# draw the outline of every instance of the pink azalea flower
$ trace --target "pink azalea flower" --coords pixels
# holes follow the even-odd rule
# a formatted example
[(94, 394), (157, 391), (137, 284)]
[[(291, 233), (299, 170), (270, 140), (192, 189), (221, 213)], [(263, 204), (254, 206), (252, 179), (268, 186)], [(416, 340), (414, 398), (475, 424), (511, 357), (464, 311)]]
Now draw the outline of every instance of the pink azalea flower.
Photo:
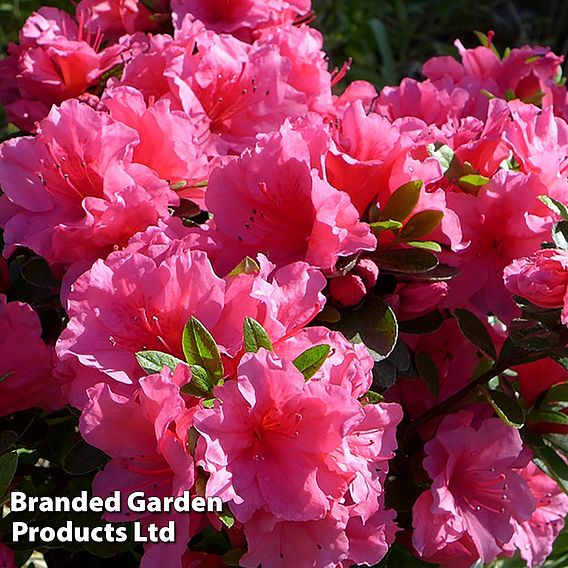
[(120, 62), (119, 55), (122, 50), (121, 46), (112, 46), (101, 51), (101, 36), (93, 34), (84, 26), (85, 22), (82, 18), (77, 22), (66, 13), (55, 8), (43, 7), (28, 18), (20, 33), (20, 45), (11, 44), (9, 48), (9, 57), (0, 63), (0, 75), (3, 79), (0, 95), (0, 101), (6, 108), (10, 120), (23, 129), (30, 131), (34, 130), (35, 122), (44, 119), (47, 115), (51, 106), (81, 95), (90, 87), (96, 84), (102, 74), (115, 64)]
[(116, 39), (126, 33), (132, 34), (136, 32), (149, 32), (156, 31), (169, 17), (167, 13), (169, 2), (165, 0), (152, 0), (152, 10), (148, 9), (148, 4), (138, 0), (80, 0), (76, 7), (78, 17), (83, 16), (88, 20), (92, 28), (103, 34), (105, 38)]
[(7, 303), (5, 295), (0, 294), (0, 416), (5, 416), (27, 408), (40, 407), (48, 411), (58, 410), (65, 405), (58, 381), (53, 376), (54, 359), (53, 348), (46, 345), (41, 338), (42, 331), (40, 322), (36, 313), (29, 305), (18, 302)]
[(3, 163), (0, 179), (5, 196), (0, 200), (0, 222), (4, 228), (6, 245), (25, 245), (55, 264), (68, 265), (78, 260), (94, 260), (109, 253), (116, 246), (124, 246), (133, 234), (169, 216), (168, 205), (177, 203), (177, 197), (157, 175), (145, 166), (132, 163), (132, 148), (140, 141), (135, 131), (77, 101), (67, 101), (59, 108), (53, 108), (49, 116), (42, 122), (37, 136), (12, 139), (0, 145), (0, 157)]
[[(205, 253), (180, 248), (166, 255), (161, 249), (158, 261), (141, 253), (123, 252), (112, 253), (105, 261), (99, 260), (73, 284), (68, 297), (67, 311), (71, 320), (57, 343), (57, 352), (63, 363), (72, 367), (60, 370), (67, 375), (66, 382), (72, 382), (73, 400), (81, 406), (81, 390), (102, 380), (97, 370), (107, 375), (106, 381), (121, 383), (126, 393), (132, 392), (143, 373), (136, 360), (135, 352), (147, 350), (160, 350), (183, 359), (181, 339), (184, 326), (191, 316), (195, 316), (209, 329), (227, 356), (226, 363), (228, 374), (232, 364), (228, 357), (238, 357), (242, 347), (244, 317), (256, 318), (265, 328), (274, 342), (292, 335), (310, 322), (321, 309), (325, 301), (321, 291), (326, 285), (322, 274), (301, 262), (274, 271), (274, 266), (260, 258), (261, 272), (218, 278)], [(87, 376), (80, 369), (86, 366), (91, 370)]]
[(212, 173), (206, 197), (206, 206), (215, 216), (216, 228), (224, 257), (223, 268), (234, 266), (245, 253), (253, 257), (259, 252), (265, 253), (273, 263), (281, 265), (300, 260), (327, 271), (333, 270), (339, 256), (347, 256), (361, 250), (372, 250), (376, 242), (367, 225), (360, 222), (358, 214), (345, 193), (335, 190), (310, 167), (310, 153), (305, 141), (286, 124), (279, 132), (262, 138), (254, 149), (246, 150), (239, 159), (230, 162)]
[(447, 255), (448, 262), (459, 265), (461, 274), (449, 283), (449, 293), (444, 305), (448, 307), (463, 305), (469, 301), (482, 313), (492, 312), (506, 323), (517, 312), (510, 294), (503, 283), (502, 274), (506, 266), (516, 258), (530, 254), (539, 248), (541, 243), (549, 238), (553, 217), (551, 211), (538, 200), (538, 196), (547, 193), (547, 189), (535, 175), (528, 175), (503, 170), (498, 172), (480, 191), (478, 197), (466, 194), (451, 193), (447, 196), (449, 206), (459, 215), (463, 229), (464, 239), (470, 242), (469, 247), (458, 255)]
[(130, 87), (117, 87), (106, 91), (103, 102), (113, 119), (126, 125), (137, 131), (140, 141), (133, 149), (132, 161), (149, 166), (163, 179), (173, 184), (183, 182), (182, 188), (189, 188), (177, 194), (197, 202), (203, 202), (204, 188), (192, 189), (190, 187), (208, 179), (208, 160), (202, 149), (198, 131), (189, 117), (179, 111), (171, 110), (171, 102), (167, 99), (150, 106), (146, 105), (142, 93)]
[(245, 527), (248, 544), (248, 550), (241, 560), (241, 565), (247, 568), (255, 568), (261, 564), (267, 568), (285, 568), (289, 566), (316, 566), (324, 568), (332, 568), (338, 565), (340, 561), (347, 558), (349, 549), (349, 541), (345, 531), (345, 526), (348, 521), (348, 513), (345, 508), (337, 507), (333, 513), (321, 519), (301, 522), (279, 521), (273, 516), (260, 510)]
[(203, 528), (201, 516), (174, 513), (134, 513), (127, 508), (126, 498), (136, 491), (142, 491), (148, 497), (176, 497), (194, 488), (195, 476), (193, 459), (187, 449), (188, 431), (191, 426), (196, 405), (186, 408), (186, 402), (180, 394), (180, 387), (190, 381), (191, 375), (187, 367), (179, 366), (173, 374), (166, 368), (159, 374), (147, 376), (140, 381), (140, 388), (134, 396), (128, 398), (114, 394), (106, 384), (97, 384), (88, 391), (89, 402), (81, 415), (80, 428), (85, 440), (107, 453), (112, 459), (96, 477), (93, 486), (94, 493), (102, 497), (107, 497), (117, 490), (121, 491), (123, 500), (121, 513), (106, 513), (107, 520), (126, 521), (141, 517), (146, 524), (152, 522), (162, 526), (169, 520), (175, 520), (178, 537), (176, 543), (149, 545), (141, 566), (154, 567), (158, 558), (168, 561), (168, 567), (181, 568), (181, 558), (186, 548), (187, 541)]
[(524, 173), (536, 173), (548, 189), (546, 194), (563, 202), (568, 201), (568, 124), (562, 119), (554, 116), (552, 107), (548, 107), (541, 111), (533, 105), (524, 104), (519, 101), (511, 101), (509, 105), (512, 119), (507, 126), (504, 138)]
[(280, 341), (275, 344), (275, 352), (282, 358), (293, 360), (314, 345), (327, 345), (331, 346), (331, 352), (317, 373), (312, 377), (311, 381), (323, 380), (341, 386), (349, 390), (354, 398), (362, 397), (371, 387), (372, 379), (372, 370), (374, 362), (367, 349), (363, 344), (352, 344), (341, 334), (322, 327), (314, 326), (306, 328), (291, 336)]
[[(180, 386), (190, 381), (191, 375), (187, 367), (180, 366), (173, 375), (167, 368), (161, 373), (140, 379), (140, 388), (135, 397), (127, 398), (114, 394), (106, 384), (98, 384), (88, 391), (89, 402), (82, 413), (80, 423), (81, 432), (86, 441), (108, 454), (112, 459), (95, 480), (95, 493), (106, 497), (119, 488), (125, 498), (135, 491), (143, 491), (149, 496), (177, 496), (192, 488), (195, 480), (193, 460), (186, 449), (188, 428), (191, 424), (194, 409), (186, 409), (186, 404), (179, 391)], [(126, 508), (120, 513), (112, 514), (116, 520), (127, 520), (135, 514)]]
[[(510, 541), (514, 533), (516, 524), (529, 520), (535, 509), (535, 502), (527, 484), (518, 470), (527, 460), (523, 453), (522, 441), (517, 430), (507, 427), (499, 418), (476, 420), (473, 412), (465, 410), (444, 418), (438, 429), (436, 437), (425, 445), (426, 458), (423, 465), (433, 481), (430, 489), (419, 498), (413, 509), (414, 523), (413, 544), (419, 555), (427, 559), (466, 536), (472, 541), (478, 556), (484, 562), (489, 562), (502, 552), (504, 545)], [(454, 566), (450, 561), (443, 566)]]
[(151, 350), (164, 351), (183, 359), (181, 340), (183, 329), (190, 316), (196, 316), (209, 330), (218, 322), (223, 306), (225, 283), (215, 275), (204, 252), (193, 252), (171, 257), (159, 263), (139, 253), (119, 252), (110, 255), (106, 261), (100, 260), (74, 283), (69, 297), (67, 310), (71, 320), (57, 343), (58, 356), (63, 359), (77, 358), (83, 365), (101, 370), (117, 381), (130, 385), (143, 373), (136, 361), (135, 352)]
[[(325, 455), (337, 448), (351, 427), (362, 420), (362, 411), (358, 402), (345, 389), (322, 381), (306, 382), (303, 376), (289, 361), (281, 359), (262, 349), (258, 354), (245, 355), (239, 367), (237, 380), (228, 382), (214, 391), (219, 401), (213, 409), (198, 411), (195, 416), (195, 427), (203, 436), (201, 465), (210, 475), (207, 487), (207, 495), (217, 495), (232, 503), (232, 510), (239, 521), (248, 522), (258, 510), (265, 509), (280, 521), (305, 521), (322, 519), (331, 509), (325, 488), (344, 484), (344, 475), (331, 469), (325, 462)], [(289, 469), (289, 463), (294, 463), (294, 469)]]
[(522, 476), (526, 481), (531, 492), (537, 503), (536, 508), (529, 520), (516, 525), (515, 534), (510, 544), (520, 551), (520, 555), (526, 562), (529, 568), (542, 565), (550, 554), (555, 540), (564, 527), (564, 520), (568, 512), (568, 497), (555, 482), (531, 462), (522, 471)]
[(547, 358), (517, 366), (513, 369), (517, 372), (520, 388), (520, 392), (523, 399), (528, 406), (532, 405), (540, 394), (543, 393), (553, 386), (568, 381), (568, 372), (564, 367), (554, 360)]
[(203, 22), (207, 28), (219, 33), (230, 33), (245, 41), (251, 41), (254, 31), (270, 26), (293, 22), (297, 17), (309, 13), (311, 6), (311, 0), (234, 0), (230, 2), (223, 0), (172, 0), (173, 22), (180, 28), (185, 15), (192, 19), (197, 19)]
[[(564, 306), (568, 288), (568, 253), (562, 250), (554, 249), (537, 250), (533, 255), (514, 260), (504, 271), (504, 282), (511, 293), (526, 299), (538, 306), (546, 308), (559, 308)], [(568, 313), (563, 313), (563, 322), (568, 321)]]

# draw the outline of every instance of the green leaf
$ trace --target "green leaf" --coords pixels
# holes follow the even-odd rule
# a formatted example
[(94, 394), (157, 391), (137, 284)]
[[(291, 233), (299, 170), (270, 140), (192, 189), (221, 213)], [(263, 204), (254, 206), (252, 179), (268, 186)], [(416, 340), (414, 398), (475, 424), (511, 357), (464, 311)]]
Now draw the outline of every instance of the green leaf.
[(427, 250), (434, 252), (441, 252), (442, 250), (441, 246), (437, 242), (431, 241), (407, 241), (406, 244), (411, 247), (420, 249)]
[(494, 344), (484, 324), (474, 314), (467, 310), (463, 309), (455, 309), (454, 314), (460, 328), (465, 337), (476, 347), (494, 360), (497, 356)]
[(376, 254), (376, 259), (380, 269), (384, 271), (400, 273), (413, 274), (427, 273), (438, 265), (438, 260), (434, 254), (426, 250), (412, 249), (399, 249), (380, 251)]
[(67, 473), (74, 476), (81, 476), (92, 472), (96, 470), (107, 462), (109, 458), (105, 453), (82, 440), (74, 445), (66, 454), (63, 461), (63, 470)]
[(227, 505), (224, 505), (223, 508), (222, 512), (218, 515), (222, 523), (229, 529), (233, 527), (235, 523), (235, 518), (231, 511), (230, 510)]
[(401, 222), (405, 220), (412, 212), (418, 202), (419, 197), (423, 182), (418, 180), (410, 182), (400, 187), (392, 194), (381, 212), (381, 219), (384, 221), (392, 220)]
[(18, 461), (18, 456), (16, 452), (11, 452), (0, 456), (0, 500), (4, 497), (12, 481), (17, 469)]
[(436, 310), (414, 319), (402, 321), (399, 323), (400, 331), (404, 333), (417, 334), (425, 334), (430, 333), (438, 329), (443, 323), (444, 319), (440, 311)]
[(561, 451), (566, 454), (568, 454), (568, 437), (564, 434), (560, 434), (550, 433), (544, 435), (545, 440), (547, 440), (550, 444), (554, 446)]
[(192, 374), (191, 381), (181, 388), (181, 393), (200, 398), (210, 397), (214, 386), (215, 386), (211, 378), (205, 369), (199, 365), (189, 365)]
[(378, 18), (374, 18), (369, 21), (369, 25), (371, 29), (379, 52), (383, 63), (382, 70), (382, 75), (386, 84), (393, 85), (397, 83), (398, 76), (396, 69), (396, 63), (392, 48), (388, 36), (387, 29), (382, 20)]
[(533, 462), (546, 474), (555, 481), (562, 489), (568, 495), (568, 483), (560, 476), (556, 473), (556, 466), (561, 466), (558, 461), (564, 462), (563, 461), (554, 450), (544, 445), (542, 448), (538, 448), (532, 447), (533, 451)]
[(512, 321), (509, 327), (509, 334), (511, 339), (516, 346), (529, 351), (546, 351), (556, 346), (560, 340), (559, 335), (555, 332), (550, 330), (538, 321), (523, 318), (519, 318)]
[(331, 351), (331, 347), (328, 345), (318, 345), (310, 348), (294, 359), (293, 363), (299, 371), (303, 374), (306, 381), (312, 378), (322, 366), (329, 355)]
[(440, 225), (444, 215), (442, 211), (436, 210), (425, 210), (417, 213), (408, 220), (401, 232), (402, 238), (406, 240), (413, 240), (428, 235)]
[(457, 183), (460, 188), (467, 193), (474, 195), (478, 195), (479, 189), (485, 185), (490, 181), (487, 177), (477, 174), (468, 174), (460, 177)]
[(411, 276), (414, 281), (436, 282), (449, 281), (458, 276), (460, 272), (457, 268), (444, 264), (438, 264), (436, 267), (424, 273), (415, 273)]
[(437, 397), (439, 393), (439, 377), (437, 368), (431, 357), (425, 352), (418, 351), (415, 355), (415, 362), (420, 376), (425, 382), (434, 396)]
[(222, 562), (226, 565), (232, 567), (239, 567), (241, 558), (246, 553), (246, 549), (242, 548), (238, 548), (227, 551), (222, 557)]
[(564, 250), (568, 250), (568, 221), (560, 221), (554, 225), (552, 235), (554, 242), (559, 249)]
[(4, 453), (12, 447), (17, 441), (19, 437), (17, 433), (13, 431), (9, 430), (0, 431), (0, 454)]
[(245, 351), (255, 353), (261, 348), (264, 348), (270, 351), (273, 351), (273, 347), (270, 339), (267, 333), (261, 325), (254, 318), (246, 317), (244, 321), (244, 341)]
[(463, 166), (453, 150), (448, 145), (437, 143), (428, 145), (427, 149), (430, 155), (438, 160), (442, 168), (443, 174), (447, 179), (455, 182), (463, 175), (464, 171)]
[(568, 402), (568, 382), (558, 384), (551, 387), (546, 394), (543, 400), (543, 404), (551, 402)]
[(541, 195), (537, 198), (555, 213), (560, 216), (565, 220), (568, 221), (568, 207), (559, 201), (550, 197), (546, 195)]
[(403, 224), (401, 222), (392, 220), (388, 220), (384, 221), (380, 221), (372, 222), (370, 225), (372, 232), (376, 235), (382, 232), (387, 231), (391, 231), (396, 230), (402, 228)]
[(237, 276), (241, 274), (255, 274), (260, 272), (260, 267), (256, 261), (252, 258), (247, 256), (227, 275), (232, 277)]
[(377, 404), (384, 401), (384, 397), (382, 395), (371, 390), (369, 390), (362, 398), (362, 404)]
[(204, 368), (212, 380), (213, 384), (217, 384), (223, 379), (224, 371), (219, 349), (215, 341), (209, 332), (197, 318), (191, 317), (184, 328), (182, 340), (183, 351), (187, 361), (191, 365), (197, 365)]
[(538, 423), (542, 422), (555, 424), (568, 425), (568, 415), (558, 411), (545, 409), (540, 409), (534, 411), (530, 413), (528, 418), (531, 422)]
[(158, 351), (142, 351), (136, 353), (136, 358), (140, 367), (149, 374), (154, 374), (162, 372), (164, 366), (170, 368), (173, 373), (179, 364), (185, 364), (185, 362), (169, 354)]
[(508, 396), (500, 391), (490, 390), (483, 388), (482, 390), (490, 403), (500, 418), (509, 426), (519, 429), (524, 425), (525, 419), (525, 414), (517, 399)]
[(565, 461), (561, 458), (555, 450), (546, 445), (543, 446), (537, 449), (538, 457), (544, 461), (550, 472), (554, 474), (555, 478), (562, 480), (564, 488), (566, 486), (566, 481), (568, 481), (568, 466)]

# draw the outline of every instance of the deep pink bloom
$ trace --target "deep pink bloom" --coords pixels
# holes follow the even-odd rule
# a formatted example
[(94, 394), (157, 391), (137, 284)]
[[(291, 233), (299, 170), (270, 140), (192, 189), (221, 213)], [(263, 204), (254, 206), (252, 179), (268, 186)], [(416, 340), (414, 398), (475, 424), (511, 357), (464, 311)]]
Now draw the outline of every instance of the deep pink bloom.
[(11, 549), (7, 547), (7, 546), (0, 542), (0, 568), (16, 568), (16, 562), (15, 564), (14, 554)]
[(330, 297), (333, 302), (341, 307), (351, 307), (359, 305), (367, 294), (367, 290), (361, 277), (353, 273), (333, 278), (329, 283), (329, 289)]
[[(419, 498), (413, 509), (414, 523), (413, 544), (419, 555), (427, 559), (446, 547), (459, 541), (465, 535), (473, 542), (479, 558), (484, 562), (489, 562), (502, 552), (503, 546), (511, 540), (515, 530), (515, 523), (522, 523), (528, 520), (534, 512), (536, 504), (526, 482), (517, 470), (527, 463), (528, 457), (523, 457), (523, 444), (517, 430), (508, 427), (498, 418), (476, 420), (473, 412), (465, 410), (446, 417), (439, 427), (435, 438), (425, 445), (426, 458), (423, 465), (433, 481), (430, 489)], [(447, 561), (444, 566), (455, 566)]]
[(245, 355), (239, 367), (237, 380), (228, 382), (214, 391), (219, 401), (212, 410), (202, 409), (195, 414), (195, 426), (203, 437), (201, 466), (210, 473), (207, 489), (208, 495), (217, 495), (232, 503), (232, 511), (241, 522), (248, 522), (258, 510), (265, 509), (279, 520), (298, 521), (320, 520), (330, 511), (330, 504), (325, 488), (344, 483), (342, 473), (333, 470), (325, 461), (326, 454), (337, 448), (348, 431), (361, 420), (362, 411), (358, 402), (344, 388), (321, 381), (307, 382), (291, 362), (282, 359), (262, 349), (258, 354)]
[(173, 21), (179, 28), (185, 16), (202, 21), (207, 28), (219, 33), (230, 33), (246, 41), (250, 41), (254, 31), (267, 27), (291, 22), (298, 16), (306, 14), (311, 10), (311, 0), (178, 0), (172, 0)]
[(68, 265), (76, 261), (94, 260), (111, 252), (115, 246), (124, 246), (133, 234), (169, 216), (168, 204), (177, 204), (178, 199), (165, 182), (146, 166), (132, 163), (132, 149), (139, 141), (137, 132), (78, 101), (67, 101), (58, 108), (54, 107), (48, 117), (42, 122), (37, 136), (12, 139), (0, 145), (1, 170), (0, 179), (5, 196), (0, 200), (0, 222), (5, 230), (4, 237), (7, 245), (25, 245), (46, 258), (50, 263)]
[(341, 333), (330, 330), (324, 327), (310, 326), (289, 337), (275, 343), (275, 351), (278, 356), (289, 360), (293, 360), (311, 347), (318, 345), (327, 345), (331, 347), (331, 352), (317, 373), (312, 377), (311, 381), (323, 380), (343, 387), (350, 391), (353, 397), (358, 398), (362, 396), (371, 388), (372, 378), (372, 370), (374, 362), (367, 348), (362, 344), (352, 344)]
[(334, 511), (321, 519), (301, 522), (279, 521), (271, 514), (259, 511), (245, 527), (248, 544), (248, 550), (241, 560), (241, 565), (248, 568), (255, 568), (261, 564), (267, 568), (285, 568), (289, 566), (319, 566), (329, 568), (337, 566), (340, 561), (348, 557), (349, 541), (345, 531), (345, 526), (348, 521), (348, 511), (344, 508), (337, 507)]
[(85, 18), (93, 29), (104, 34), (104, 38), (116, 39), (126, 33), (132, 34), (136, 32), (149, 32), (157, 30), (170, 17), (167, 13), (169, 4), (168, 0), (151, 0), (152, 11), (148, 7), (148, 3), (137, 0), (80, 0), (76, 7), (77, 16)]
[(197, 202), (203, 202), (204, 188), (191, 189), (191, 186), (207, 180), (209, 171), (207, 158), (199, 138), (200, 134), (191, 119), (180, 111), (171, 110), (171, 101), (166, 99), (158, 101), (153, 105), (147, 106), (142, 93), (130, 87), (117, 87), (106, 91), (102, 102), (109, 111), (112, 118), (134, 129), (138, 134), (140, 141), (134, 148), (132, 159), (135, 163), (143, 164), (151, 168), (163, 179), (181, 186), (177, 194)]
[(104, 498), (119, 489), (123, 498), (121, 513), (107, 513), (106, 518), (118, 521), (126, 521), (141, 517), (146, 522), (157, 522), (158, 526), (165, 524), (167, 520), (175, 520), (178, 537), (176, 543), (149, 545), (141, 565), (147, 567), (155, 566), (157, 558), (167, 561), (172, 568), (181, 568), (181, 558), (186, 548), (187, 541), (203, 528), (201, 516), (175, 513), (134, 513), (127, 507), (126, 498), (135, 491), (141, 491), (148, 497), (175, 497), (194, 489), (195, 475), (193, 459), (188, 450), (188, 434), (196, 407), (196, 399), (188, 408), (179, 388), (189, 382), (192, 376), (187, 367), (179, 365), (175, 372), (165, 369), (159, 374), (151, 375), (140, 380), (140, 389), (129, 398), (114, 394), (106, 384), (97, 384), (88, 391), (89, 402), (81, 415), (80, 426), (82, 436), (92, 445), (101, 449), (113, 458), (96, 477), (93, 486), (94, 493)]
[[(184, 326), (191, 316), (198, 318), (212, 334), (227, 357), (236, 357), (241, 350), (243, 339), (243, 320), (247, 316), (257, 319), (275, 342), (295, 333), (312, 320), (321, 309), (325, 300), (321, 292), (325, 285), (325, 277), (302, 262), (278, 269), (260, 257), (261, 271), (222, 278), (216, 275), (205, 253), (180, 248), (169, 254), (160, 253), (157, 261), (141, 253), (121, 252), (112, 253), (105, 261), (99, 260), (72, 285), (66, 308), (71, 319), (56, 345), (59, 358), (72, 367), (61, 371), (67, 375), (78, 375), (72, 380), (80, 388), (72, 388), (74, 405), (83, 406), (81, 393), (91, 382), (121, 382), (126, 393), (133, 391), (143, 373), (136, 360), (135, 353), (144, 350), (160, 350), (183, 359), (181, 339)], [(86, 377), (81, 370), (81, 366), (107, 374), (106, 380), (91, 371)], [(232, 363), (227, 359), (227, 373)]]
[(253, 257), (259, 252), (265, 253), (273, 263), (281, 265), (300, 260), (327, 271), (333, 270), (339, 256), (347, 256), (361, 250), (373, 250), (376, 241), (368, 226), (360, 222), (358, 214), (346, 194), (333, 188), (311, 169), (309, 148), (301, 136), (286, 123), (279, 132), (262, 138), (253, 149), (247, 150), (237, 159), (217, 169), (212, 173), (206, 197), (207, 208), (215, 215), (216, 228), (224, 257), (223, 267), (233, 266), (246, 254)]
[(554, 481), (531, 462), (521, 472), (537, 504), (536, 508), (529, 520), (516, 525), (515, 534), (510, 543), (513, 552), (518, 549), (522, 558), (526, 561), (529, 568), (542, 565), (550, 554), (555, 540), (564, 527), (565, 518), (568, 513), (568, 497)]
[[(140, 388), (134, 397), (127, 398), (114, 394), (106, 384), (98, 384), (88, 391), (89, 401), (82, 414), (80, 424), (81, 432), (86, 441), (103, 451), (113, 458), (95, 480), (95, 493), (106, 496), (118, 489), (122, 491), (124, 499), (135, 490), (143, 491), (149, 496), (177, 496), (193, 487), (195, 478), (193, 460), (186, 448), (188, 429), (191, 425), (194, 408), (187, 410), (185, 402), (179, 391), (180, 387), (190, 381), (191, 374), (186, 366), (179, 366), (174, 375), (166, 368), (161, 374), (151, 375), (140, 380)], [(117, 520), (126, 520), (135, 514), (125, 508), (122, 512), (112, 516)]]
[(41, 338), (42, 330), (38, 316), (29, 305), (18, 302), (7, 303), (5, 295), (0, 294), (0, 416), (5, 416), (26, 408), (39, 407), (49, 411), (57, 410), (65, 404), (58, 381), (52, 376), (55, 359), (52, 347), (48, 347)]
[(550, 238), (550, 231), (554, 218), (552, 212), (538, 200), (538, 195), (547, 195), (547, 188), (537, 176), (501, 170), (480, 191), (478, 197), (467, 194), (450, 193), (447, 197), (449, 206), (458, 213), (462, 224), (464, 239), (470, 243), (467, 249), (457, 255), (449, 254), (445, 257), (450, 264), (458, 264), (461, 274), (449, 283), (449, 292), (445, 303), (446, 307), (457, 307), (469, 301), (483, 313), (492, 312), (505, 322), (511, 321), (516, 309), (502, 278), (503, 271), (514, 259), (531, 254), (540, 247), (540, 243)]
[(532, 405), (540, 394), (543, 393), (556, 384), (565, 383), (568, 379), (568, 374), (566, 369), (556, 361), (548, 358), (544, 358), (536, 361), (517, 366), (513, 369), (517, 372), (522, 397), (527, 406)]
[(135, 353), (144, 350), (164, 351), (183, 359), (181, 340), (183, 329), (188, 319), (194, 315), (210, 330), (218, 321), (224, 304), (225, 283), (215, 275), (205, 254), (201, 252), (186, 253), (171, 257), (159, 263), (139, 253), (119, 252), (110, 255), (106, 261), (100, 260), (74, 283), (69, 297), (67, 310), (71, 319), (56, 348), (61, 359), (77, 358), (83, 365), (101, 370), (120, 383), (133, 384), (143, 373), (136, 361)]
[[(568, 253), (558, 249), (546, 249), (536, 251), (533, 255), (514, 260), (504, 271), (504, 282), (511, 293), (526, 299), (538, 306), (546, 308), (559, 308), (564, 306), (568, 287)], [(564, 314), (563, 319), (566, 320), (568, 314)]]
[(119, 55), (122, 50), (121, 46), (112, 46), (100, 51), (101, 36), (90, 31), (82, 18), (78, 23), (66, 13), (56, 8), (43, 7), (29, 17), (20, 32), (19, 45), (11, 44), (9, 48), (9, 57), (0, 62), (0, 75), (3, 79), (0, 91), (0, 101), (6, 108), (10, 120), (23, 129), (32, 131), (36, 122), (46, 117), (52, 105), (82, 95), (90, 87), (96, 84), (102, 74), (111, 67), (120, 62)]

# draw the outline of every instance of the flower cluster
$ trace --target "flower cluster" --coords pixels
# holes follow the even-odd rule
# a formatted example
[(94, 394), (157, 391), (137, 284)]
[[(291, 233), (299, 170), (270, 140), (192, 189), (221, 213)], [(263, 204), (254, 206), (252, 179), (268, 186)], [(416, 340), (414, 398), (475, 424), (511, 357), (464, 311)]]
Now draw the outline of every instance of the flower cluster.
[[(367, 82), (355, 81), (339, 95), (333, 91), (349, 68), (330, 70), (307, 0), (155, 0), (80, 0), (74, 17), (53, 7), (34, 12), (0, 64), (0, 99), (13, 123), (25, 132), (0, 144), (0, 224), (4, 246), (0, 272), (0, 417), (35, 407), (58, 414), (45, 428), (65, 423), (63, 406), (73, 406), (82, 443), (105, 454), (91, 483), (96, 496), (137, 491), (156, 497), (191, 495), (222, 498), (223, 514), (133, 513), (125, 507), (110, 522), (176, 523), (176, 543), (147, 543), (140, 565), (145, 568), (232, 565), (269, 568), (374, 565), (403, 545), (425, 561), (456, 568), (519, 554), (530, 567), (544, 563), (568, 513), (568, 477), (565, 460), (568, 390), (568, 98), (560, 70), (561, 58), (544, 48), (520, 47), (499, 55), (490, 34), (473, 50), (456, 41), (461, 60), (440, 56), (425, 63), (423, 80), (406, 79), (379, 92)], [(55, 452), (54, 433), (36, 454), (68, 472), (73, 448)], [(12, 566), (11, 551), (0, 543), (0, 565)]]

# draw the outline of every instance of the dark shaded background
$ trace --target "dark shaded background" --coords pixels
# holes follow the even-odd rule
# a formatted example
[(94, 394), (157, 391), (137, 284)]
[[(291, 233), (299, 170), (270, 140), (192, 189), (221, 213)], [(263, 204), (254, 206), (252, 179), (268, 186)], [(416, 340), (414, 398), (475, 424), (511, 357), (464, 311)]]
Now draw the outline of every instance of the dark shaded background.
[[(341, 65), (349, 56), (354, 60), (349, 79), (366, 79), (380, 86), (397, 83), (405, 76), (419, 77), (421, 64), (432, 55), (454, 53), (453, 42), (459, 36), (467, 47), (479, 44), (472, 30), (486, 31), (493, 29), (496, 33), (495, 43), (500, 50), (528, 43), (550, 45), (556, 53), (567, 55), (568, 49), (568, 0), (482, 0), (475, 2), (462, 0), (313, 0), (317, 17), (315, 24), (325, 35), (326, 49), (335, 65)], [(55, 5), (69, 9), (74, 5), (68, 0), (0, 0), (0, 48), (4, 51), (9, 41), (14, 41), (25, 18), (35, 9), (43, 5)]]

